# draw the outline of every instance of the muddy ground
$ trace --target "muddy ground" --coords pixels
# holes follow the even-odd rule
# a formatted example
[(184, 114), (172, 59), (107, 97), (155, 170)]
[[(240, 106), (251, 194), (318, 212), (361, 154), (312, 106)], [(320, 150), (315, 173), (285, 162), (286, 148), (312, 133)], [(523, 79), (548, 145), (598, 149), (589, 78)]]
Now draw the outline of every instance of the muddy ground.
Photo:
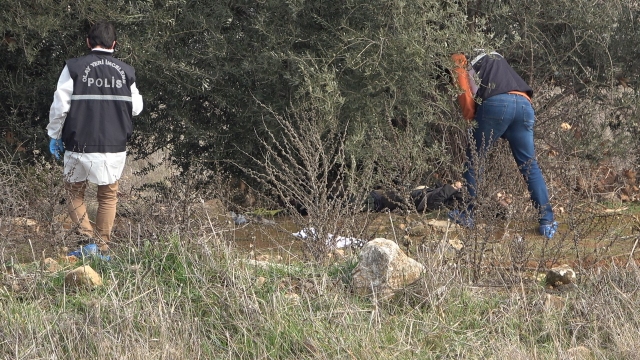
[[(460, 261), (473, 252), (483, 254), (482, 266), (511, 266), (515, 263), (524, 268), (542, 268), (565, 263), (575, 266), (587, 267), (614, 263), (624, 265), (631, 261), (639, 261), (640, 255), (637, 246), (640, 235), (637, 211), (633, 208), (625, 207), (617, 209), (600, 209), (601, 213), (595, 215), (588, 226), (581, 226), (592, 231), (586, 234), (582, 229), (573, 228), (560, 217), (561, 228), (552, 241), (547, 241), (536, 233), (536, 224), (517, 224), (504, 222), (493, 228), (485, 227), (481, 224), (476, 229), (468, 230), (447, 222), (443, 213), (418, 214), (382, 213), (362, 214), (363, 231), (358, 234), (343, 234), (365, 240), (382, 237), (394, 240), (410, 255), (422, 251), (443, 253), (452, 261)], [(304, 227), (295, 223), (293, 218), (285, 215), (269, 217), (253, 217), (247, 214), (248, 224), (236, 225), (226, 211), (204, 207), (199, 209), (195, 206), (190, 217), (199, 221), (194, 221), (193, 231), (186, 236), (198, 236), (226, 242), (246, 253), (249, 256), (286, 261), (305, 260), (302, 241), (291, 234)], [(0, 261), (4, 264), (31, 262), (47, 257), (58, 258), (77, 248), (78, 239), (71, 223), (64, 213), (64, 208), (60, 206), (59, 213), (52, 214), (53, 222), (47, 223), (25, 218), (0, 219)], [(125, 210), (128, 206), (126, 196), (121, 201), (114, 231), (112, 253), (116, 255), (127, 247), (136, 247), (145, 242), (160, 244), (165, 240), (158, 238), (157, 234), (164, 234), (168, 227), (161, 231), (159, 227), (149, 229), (149, 223), (140, 223), (140, 219), (151, 221), (149, 217), (138, 217)]]

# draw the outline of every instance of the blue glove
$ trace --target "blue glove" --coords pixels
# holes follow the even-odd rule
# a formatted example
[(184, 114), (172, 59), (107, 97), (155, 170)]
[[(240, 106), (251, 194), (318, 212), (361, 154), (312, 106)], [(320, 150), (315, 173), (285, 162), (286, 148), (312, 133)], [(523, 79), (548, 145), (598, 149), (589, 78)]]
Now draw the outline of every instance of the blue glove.
[(54, 155), (54, 157), (58, 160), (60, 159), (60, 155), (64, 153), (64, 148), (62, 139), (51, 139), (50, 142), (49, 147), (50, 153)]

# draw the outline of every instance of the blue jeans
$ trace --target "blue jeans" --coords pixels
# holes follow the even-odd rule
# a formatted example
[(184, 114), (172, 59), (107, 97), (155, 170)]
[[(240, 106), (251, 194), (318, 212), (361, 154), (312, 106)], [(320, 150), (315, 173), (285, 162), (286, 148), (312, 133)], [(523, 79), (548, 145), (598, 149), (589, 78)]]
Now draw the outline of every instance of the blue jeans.
[[(551, 224), (554, 220), (554, 215), (549, 200), (548, 190), (535, 156), (533, 129), (535, 121), (534, 111), (528, 99), (520, 95), (512, 94), (500, 94), (486, 99), (478, 106), (475, 117), (478, 126), (472, 130), (478, 157), (482, 158), (493, 144), (501, 137), (508, 141), (514, 158), (527, 184), (531, 199), (539, 212), (539, 221), (541, 225)], [(481, 171), (474, 163), (471, 148), (468, 148), (464, 177), (466, 179), (468, 192), (472, 198), (476, 198), (477, 179), (481, 180)]]

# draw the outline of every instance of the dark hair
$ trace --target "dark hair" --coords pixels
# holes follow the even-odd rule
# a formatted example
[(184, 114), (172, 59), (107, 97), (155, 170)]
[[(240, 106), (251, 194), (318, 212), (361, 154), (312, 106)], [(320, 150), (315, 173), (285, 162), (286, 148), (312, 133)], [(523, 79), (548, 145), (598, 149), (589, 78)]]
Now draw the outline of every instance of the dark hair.
[(94, 24), (90, 29), (87, 36), (89, 43), (92, 48), (99, 46), (106, 48), (112, 48), (113, 42), (117, 40), (116, 31), (114, 25), (108, 22), (103, 22), (101, 21)]

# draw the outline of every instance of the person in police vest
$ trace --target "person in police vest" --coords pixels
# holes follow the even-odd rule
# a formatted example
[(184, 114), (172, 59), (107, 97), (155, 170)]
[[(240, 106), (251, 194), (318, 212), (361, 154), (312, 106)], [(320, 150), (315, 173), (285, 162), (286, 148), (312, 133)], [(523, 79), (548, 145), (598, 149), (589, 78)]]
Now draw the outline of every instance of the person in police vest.
[[(118, 186), (118, 182), (124, 169), (126, 157), (126, 144), (132, 133), (132, 117), (140, 114), (143, 108), (143, 100), (136, 86), (136, 75), (133, 67), (113, 57), (117, 39), (115, 26), (108, 22), (97, 22), (90, 28), (86, 41), (91, 52), (84, 56), (67, 60), (59, 78), (51, 107), (47, 131), (50, 138), (50, 152), (58, 159), (63, 155), (65, 187), (71, 199), (67, 203), (69, 214), (81, 233), (99, 245), (101, 250), (107, 250), (115, 220)], [(87, 181), (97, 184), (98, 206), (94, 229), (88, 217), (84, 197)]]
[[(502, 56), (496, 52), (487, 53), (479, 48), (470, 62), (464, 54), (453, 54), (454, 66), (454, 77), (461, 91), (458, 100), (464, 117), (469, 121), (475, 122), (472, 134), (478, 156), (483, 157), (491, 146), (500, 138), (505, 138), (509, 143), (514, 158), (527, 184), (531, 199), (539, 213), (539, 233), (550, 239), (555, 235), (558, 227), (550, 202), (548, 190), (535, 156), (533, 127), (535, 122), (535, 114), (531, 102), (533, 90), (514, 70)], [(471, 199), (476, 196), (478, 180), (481, 175), (477, 165), (472, 157), (472, 150), (468, 148), (464, 176)], [(473, 226), (473, 204), (463, 211), (454, 210), (449, 213), (449, 217), (456, 222), (468, 226)]]

